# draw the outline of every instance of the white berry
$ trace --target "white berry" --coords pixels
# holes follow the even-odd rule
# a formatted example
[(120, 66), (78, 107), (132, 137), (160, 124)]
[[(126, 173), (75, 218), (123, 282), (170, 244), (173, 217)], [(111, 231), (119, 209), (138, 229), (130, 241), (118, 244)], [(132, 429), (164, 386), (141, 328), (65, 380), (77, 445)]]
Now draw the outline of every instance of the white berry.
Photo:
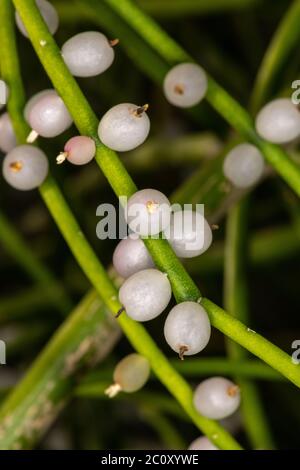
[(171, 207), (168, 198), (160, 191), (153, 189), (145, 189), (136, 192), (134, 195), (129, 198), (125, 211), (125, 219), (131, 230), (141, 236), (155, 235), (166, 229), (170, 225)]
[(115, 368), (113, 377), (114, 379), (114, 384), (109, 387), (105, 392), (110, 398), (114, 397), (118, 393), (121, 391), (131, 393), (135, 392), (143, 387), (147, 381), (149, 377), (150, 373), (150, 364), (147, 358), (139, 354), (134, 353), (127, 356), (121, 360)]
[[(72, 123), (72, 119), (63, 101), (54, 90), (50, 90), (39, 97), (30, 107), (28, 114), (28, 122), (36, 135), (40, 135), (47, 138), (56, 137), (70, 127)], [(29, 137), (28, 141), (32, 142), (34, 138)]]
[(98, 134), (101, 141), (108, 147), (116, 151), (129, 151), (141, 145), (146, 139), (150, 130), (150, 121), (146, 113), (147, 105), (141, 107), (130, 103), (124, 103), (115, 106), (108, 111), (105, 114), (100, 121), (98, 129)]
[(205, 436), (201, 436), (196, 439), (189, 445), (188, 450), (220, 450)]
[(222, 377), (215, 377), (205, 380), (199, 384), (194, 393), (194, 405), (198, 412), (208, 418), (219, 420), (231, 415), (237, 410), (240, 404), (240, 394), (239, 387), (229, 380)]
[(15, 148), (5, 156), (3, 163), (3, 175), (5, 180), (13, 187), (20, 190), (30, 190), (36, 188), (42, 184), (48, 173), (48, 160), (44, 153), (39, 149), (30, 145), (22, 145)]
[(31, 97), (27, 102), (24, 109), (24, 116), (26, 121), (28, 122), (29, 118), (29, 115), (32, 107), (39, 101), (41, 97), (45, 96), (48, 94), (55, 93), (55, 90), (53, 89), (45, 89), (39, 92), (38, 92)]
[(77, 34), (64, 43), (62, 50), (62, 56), (71, 73), (75, 76), (80, 77), (89, 77), (98, 75), (102, 73), (110, 67), (114, 59), (114, 50), (112, 46), (105, 35), (99, 32), (91, 31)]
[(237, 188), (249, 188), (258, 182), (263, 175), (264, 167), (264, 159), (260, 151), (254, 146), (246, 142), (235, 147), (226, 155), (223, 166), (223, 171), (226, 178)]
[(173, 350), (178, 353), (181, 359), (182, 359), (184, 355), (193, 355), (198, 353), (204, 349), (209, 341), (211, 333), (211, 328), (208, 316), (204, 308), (196, 302), (185, 301), (172, 308), (166, 319), (164, 327), (164, 333), (166, 341)]
[(204, 96), (207, 90), (207, 78), (203, 69), (195, 63), (183, 63), (173, 67), (166, 75), (164, 81), (164, 92), (167, 99), (173, 105), (184, 108), (193, 106), (199, 103)]
[(300, 136), (300, 113), (296, 105), (295, 106), (289, 98), (279, 98), (265, 105), (258, 114), (256, 118), (256, 130), (261, 137), (273, 143), (282, 144), (288, 143), (294, 140)]
[(167, 306), (171, 298), (171, 286), (167, 276), (158, 270), (154, 269), (146, 269), (138, 272), (129, 277), (122, 285), (119, 292), (119, 299), (126, 311), (127, 315), (137, 321), (147, 321), (155, 318), (162, 313)]
[(113, 253), (113, 265), (117, 272), (121, 277), (126, 278), (139, 271), (150, 268), (154, 267), (153, 261), (145, 245), (141, 239), (134, 239), (129, 237), (120, 241)]
[(200, 212), (189, 210), (175, 212), (171, 217), (171, 223), (165, 232), (165, 234), (177, 256), (183, 258), (189, 258), (198, 256), (206, 251), (210, 246), (212, 242), (212, 231), (210, 226), (204, 217)]
[(2, 80), (0, 80), (0, 110), (6, 105), (8, 100), (9, 94), (9, 89), (6, 83)]
[[(46, 23), (51, 34), (55, 34), (58, 28), (59, 24), (59, 18), (56, 10), (53, 5), (49, 2), (45, 0), (36, 0), (37, 7), (38, 7), (43, 18)], [(26, 37), (28, 37), (27, 31), (17, 11), (15, 15), (16, 17), (16, 23), (21, 33)]]
[(0, 150), (5, 153), (9, 152), (15, 147), (17, 143), (15, 134), (11, 120), (8, 113), (5, 113), (0, 116)]
[(56, 159), (57, 163), (60, 164), (67, 159), (71, 163), (75, 165), (83, 165), (89, 163), (94, 157), (96, 152), (96, 148), (95, 143), (93, 139), (87, 136), (75, 136), (68, 140), (64, 147), (64, 151), (60, 153)]

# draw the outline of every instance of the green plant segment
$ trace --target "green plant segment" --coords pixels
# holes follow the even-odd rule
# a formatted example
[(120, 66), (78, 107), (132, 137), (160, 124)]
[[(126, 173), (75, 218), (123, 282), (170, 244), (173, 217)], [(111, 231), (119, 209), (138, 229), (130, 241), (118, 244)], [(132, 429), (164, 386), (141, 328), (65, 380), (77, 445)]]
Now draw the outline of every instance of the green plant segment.
[(0, 436), (0, 449), (18, 449), (31, 448), (44, 433), (70, 398), (78, 376), (83, 370), (101, 361), (112, 348), (119, 337), (119, 329), (117, 324), (106, 310), (96, 293), (92, 290), (83, 300), (57, 332), (45, 349), (32, 366), (22, 382), (9, 396), (0, 409)]
[[(246, 198), (233, 207), (228, 215), (227, 222), (225, 261), (224, 305), (232, 314), (240, 319), (244, 322), (249, 322), (248, 308), (248, 294), (246, 274), (247, 252), (247, 244), (249, 200), (250, 199)], [(246, 431), (253, 448), (260, 448), (271, 449), (274, 445), (272, 440), (271, 433), (260, 398), (258, 390), (254, 383), (237, 375), (236, 380), (241, 388), (242, 400), (241, 410)], [(237, 361), (244, 360), (247, 356), (246, 351), (233, 342), (227, 340), (227, 348), (229, 356), (233, 361)]]
[(271, 43), (266, 52), (258, 73), (254, 87), (254, 91), (251, 100), (251, 110), (256, 113), (263, 102), (270, 96), (270, 90), (280, 70), (287, 60), (292, 50), (296, 48), (299, 42), (299, 38), (300, 34), (298, 25), (300, 20), (300, 4), (299, 0), (294, 0), (291, 5), (287, 13), (284, 17), (271, 42)]
[[(58, 47), (46, 27), (32, 1), (15, 0), (14, 2), (27, 28), (34, 47), (44, 67), (57, 90), (63, 97), (79, 129), (83, 134), (90, 135), (95, 138), (98, 148), (96, 157), (97, 161), (117, 195), (123, 195), (130, 196), (134, 191), (135, 185), (115, 153), (104, 146), (97, 140), (97, 119), (92, 111), (74, 79), (69, 73), (61, 58)], [(287, 377), (296, 385), (300, 386), (300, 374), (297, 367), (291, 363), (289, 356), (258, 334), (253, 334), (250, 329), (229, 315), (222, 309), (204, 297), (201, 302), (209, 314), (212, 324), (230, 338), (234, 340), (253, 353)], [(198, 300), (201, 296), (200, 292), (186, 272), (168, 244), (166, 240), (146, 240), (146, 244), (157, 266), (162, 270), (168, 273), (176, 300)], [(111, 300), (114, 294), (108, 298), (108, 304), (113, 311), (117, 311), (118, 302)], [(106, 295), (103, 285), (99, 286), (100, 278), (96, 283), (96, 288)], [(47, 47), (41, 47), (40, 42), (41, 38), (47, 42)], [(128, 336), (130, 327), (130, 321), (125, 332)], [(101, 266), (101, 278), (105, 273)], [(82, 242), (79, 250), (84, 250)], [(85, 267), (86, 257), (82, 261)], [(80, 252), (77, 257), (82, 257)], [(94, 283), (96, 278), (92, 278)]]

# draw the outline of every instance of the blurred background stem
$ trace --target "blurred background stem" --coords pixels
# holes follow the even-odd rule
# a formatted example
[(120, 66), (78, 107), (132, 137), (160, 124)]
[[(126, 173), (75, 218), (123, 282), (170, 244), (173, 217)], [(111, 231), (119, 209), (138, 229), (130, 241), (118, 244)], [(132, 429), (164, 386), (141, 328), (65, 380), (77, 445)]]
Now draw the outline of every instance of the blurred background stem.
[[(232, 315), (238, 318), (245, 323), (249, 324), (248, 297), (248, 292), (246, 270), (248, 247), (248, 224), (249, 196), (241, 201), (229, 211), (227, 218), (225, 258), (224, 271), (225, 269), (224, 282), (224, 306)], [(270, 449), (274, 447), (271, 433), (258, 390), (255, 384), (237, 375), (236, 380), (240, 387), (242, 400), (241, 407), (241, 411), (246, 432), (252, 447), (257, 448)], [(247, 355), (246, 351), (238, 345), (230, 340), (226, 339), (226, 343), (229, 356), (233, 361), (237, 361), (245, 359)]]

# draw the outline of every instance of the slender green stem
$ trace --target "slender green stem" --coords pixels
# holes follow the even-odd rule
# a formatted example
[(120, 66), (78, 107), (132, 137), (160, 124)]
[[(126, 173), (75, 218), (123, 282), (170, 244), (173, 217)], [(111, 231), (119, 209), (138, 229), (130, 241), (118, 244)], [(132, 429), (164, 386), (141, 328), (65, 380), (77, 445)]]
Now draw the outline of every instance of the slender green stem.
[[(227, 221), (225, 259), (225, 269), (224, 304), (226, 309), (234, 316), (245, 322), (249, 322), (248, 305), (248, 292), (246, 274), (247, 251), (248, 243), (247, 237), (249, 201), (249, 198), (245, 198), (233, 207), (229, 213)], [(274, 447), (271, 433), (257, 387), (254, 383), (241, 377), (237, 373), (236, 380), (241, 389), (242, 402), (241, 409), (246, 432), (253, 447), (267, 449)], [(246, 351), (234, 342), (227, 340), (226, 344), (229, 356), (234, 361), (244, 360), (247, 355)]]
[(232, 362), (225, 358), (203, 358), (199, 359), (195, 358), (190, 358), (189, 361), (178, 362), (172, 361), (171, 362), (175, 369), (186, 377), (191, 377), (215, 375), (225, 375), (230, 376), (239, 375), (246, 378), (254, 378), (258, 380), (278, 380), (282, 381), (283, 377), (279, 374), (273, 368), (269, 367), (262, 362), (255, 360), (243, 360)]
[(298, 46), (300, 35), (300, 30), (299, 26), (300, 18), (300, 0), (294, 0), (291, 5), (288, 11), (285, 15), (270, 43), (268, 48), (265, 54), (257, 75), (251, 100), (251, 109), (253, 113), (257, 112), (266, 99), (270, 96), (270, 92), (272, 89), (272, 85), (282, 67), (286, 62), (292, 50)]
[[(134, 192), (136, 187), (115, 152), (109, 149), (99, 142), (97, 135), (97, 119), (92, 111), (74, 79), (70, 74), (61, 57), (60, 52), (53, 38), (49, 33), (45, 24), (33, 0), (14, 0), (15, 5), (26, 27), (33, 45), (47, 73), (58, 91), (64, 99), (80, 131), (86, 135), (90, 135), (95, 139), (97, 146), (97, 161), (117, 195), (129, 196)], [(300, 371), (291, 361), (289, 356), (274, 345), (259, 335), (251, 332), (245, 325), (233, 318), (216, 305), (203, 297), (202, 302), (210, 317), (212, 325), (256, 355), (287, 377), (295, 384), (300, 386)], [(177, 301), (188, 300), (199, 300), (201, 293), (187, 273), (166, 240), (145, 240), (146, 244), (157, 266), (168, 274)], [(81, 244), (77, 243), (78, 253), (73, 248), (73, 253), (81, 266), (109, 307), (114, 312), (118, 311), (119, 303), (113, 299), (116, 293), (108, 297), (106, 293), (111, 291), (103, 269), (101, 265), (96, 269), (96, 261), (87, 260), (82, 251), (92, 255), (89, 247), (82, 247), (86, 242), (83, 238)], [(163, 364), (163, 375), (159, 364), (163, 358), (156, 355), (154, 344), (147, 349), (146, 345), (151, 339), (145, 336), (145, 331), (125, 316), (121, 316), (120, 321), (126, 334), (138, 350), (149, 357), (154, 370), (166, 386), (170, 388), (170, 383), (164, 383), (169, 364)], [(177, 390), (181, 390), (176, 397), (184, 405), (187, 412), (192, 414), (191, 404), (186, 400), (187, 394), (186, 386), (182, 384)], [(65, 237), (73, 246), (73, 234), (76, 241), (78, 237), (70, 228), (76, 228), (75, 222), (66, 228), (63, 220), (60, 227)], [(41, 46), (40, 40), (46, 41), (46, 46)], [(123, 0), (122, 5), (127, 4), (127, 0)], [(136, 335), (140, 330), (140, 336)]]
[[(0, 213), (0, 241), (5, 249), (28, 274), (40, 287), (40, 289), (45, 298), (49, 300), (64, 314), (70, 311), (72, 303), (62, 286), (54, 277), (52, 273), (41, 263), (34, 253), (7, 218), (2, 211)], [(1, 29), (0, 27), (0, 41), (1, 39)], [(12, 92), (12, 97), (14, 96)]]
[(284, 352), (279, 348), (250, 328), (246, 326), (238, 320), (234, 318), (212, 302), (208, 298), (203, 298), (201, 303), (209, 314), (213, 326), (218, 329), (231, 339), (239, 344), (255, 355), (287, 378), (292, 382), (299, 387), (300, 385), (299, 369), (293, 364), (289, 355)]
[[(272, 165), (277, 172), (298, 195), (300, 195), (300, 169), (298, 165), (292, 161), (284, 150), (278, 146), (269, 143), (263, 140), (257, 135), (251, 118), (247, 112), (212, 78), (208, 76), (208, 89), (206, 97), (209, 102), (223, 117), (235, 129), (246, 139), (250, 141), (260, 149), (268, 162)], [(156, 23), (136, 6), (131, 0), (103, 0), (108, 4), (150, 45), (171, 65), (181, 62), (192, 61), (191, 57)]]
[(1, 423), (0, 428), (0, 449), (8, 449), (31, 448), (48, 428), (71, 397), (76, 378), (86, 368), (101, 361), (113, 347), (119, 336), (119, 329), (116, 323), (107, 312), (95, 291), (88, 294), (60, 328), (27, 373), (25, 377), (4, 402), (0, 410)]
[(23, 111), (26, 100), (21, 75), (20, 66), (17, 53), (16, 39), (14, 32), (15, 24), (14, 11), (11, 5), (6, 1), (0, 1), (0, 7), (1, 27), (0, 32), (1, 54), (1, 71), (2, 77), (7, 84), (10, 90), (13, 89), (13, 92), (9, 96), (7, 107), (13, 124), (14, 130), (18, 140), (23, 141), (25, 140), (28, 132), (28, 126), (23, 124), (23, 120), (19, 120), (18, 117), (23, 115)]

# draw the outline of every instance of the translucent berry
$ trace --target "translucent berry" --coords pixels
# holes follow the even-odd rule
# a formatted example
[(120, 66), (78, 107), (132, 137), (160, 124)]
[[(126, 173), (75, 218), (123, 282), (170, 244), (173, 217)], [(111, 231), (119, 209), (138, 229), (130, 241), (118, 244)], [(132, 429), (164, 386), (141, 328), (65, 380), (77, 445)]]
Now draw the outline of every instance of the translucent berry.
[(170, 225), (171, 207), (168, 198), (160, 191), (153, 189), (145, 189), (136, 192), (134, 195), (129, 198), (125, 211), (125, 218), (131, 230), (141, 236), (155, 235), (166, 229)]
[(89, 77), (98, 75), (102, 73), (110, 67), (114, 59), (114, 50), (111, 43), (105, 35), (99, 32), (91, 31), (78, 34), (66, 41), (62, 48), (62, 56), (71, 73), (75, 76), (80, 77)]
[(291, 142), (300, 136), (300, 113), (296, 105), (295, 106), (289, 98), (279, 98), (265, 105), (258, 114), (256, 120), (256, 130), (261, 137), (273, 143), (282, 144)]
[(141, 145), (146, 139), (150, 130), (150, 122), (146, 112), (148, 105), (145, 105), (140, 107), (130, 103), (124, 103), (115, 106), (108, 111), (105, 114), (100, 121), (98, 129), (98, 134), (101, 141), (108, 147), (116, 151), (129, 151)]
[(206, 436), (202, 436), (200, 437), (199, 437), (192, 442), (188, 448), (188, 450), (219, 450)]
[(11, 151), (17, 145), (16, 138), (12, 124), (8, 113), (5, 113), (0, 116), (0, 149), (3, 153), (7, 153)]
[(194, 404), (199, 413), (209, 418), (219, 420), (231, 415), (237, 410), (240, 404), (240, 394), (239, 387), (229, 380), (222, 377), (215, 377), (205, 380), (199, 384), (194, 393)]
[(63, 101), (54, 90), (51, 90), (47, 93), (45, 93), (41, 96), (32, 104), (28, 113), (28, 122), (33, 130), (27, 140), (31, 143), (35, 140), (38, 135), (49, 138), (58, 136), (60, 134), (70, 127), (72, 123), (72, 119)]
[(113, 265), (117, 272), (121, 277), (126, 278), (139, 271), (154, 267), (154, 264), (152, 259), (142, 240), (138, 238), (138, 239), (127, 238), (120, 241), (115, 250), (113, 256)]
[(142, 321), (140, 322), (151, 320), (161, 314), (167, 306), (171, 298), (171, 286), (167, 276), (158, 270), (154, 269), (146, 269), (138, 272), (129, 277), (123, 284), (119, 291), (119, 299), (126, 311), (127, 315), (137, 321)]
[(191, 107), (199, 103), (204, 96), (207, 90), (207, 78), (205, 72), (200, 66), (193, 63), (183, 63), (173, 67), (166, 75), (164, 81), (164, 92), (167, 99), (170, 103), (176, 106), (185, 108), (186, 107)]
[(212, 242), (212, 231), (210, 226), (204, 217), (200, 212), (188, 210), (174, 212), (171, 217), (171, 223), (165, 232), (165, 236), (169, 241), (177, 256), (183, 258), (189, 258), (198, 256), (206, 251), (210, 246)]
[(22, 145), (17, 147), (16, 147), (9, 153), (5, 156), (3, 163), (3, 175), (5, 180), (13, 187), (20, 190), (30, 190), (36, 188), (42, 184), (48, 173), (48, 160), (44, 153), (39, 149), (30, 145)]
[(62, 163), (67, 159), (71, 163), (75, 165), (82, 165), (86, 164), (92, 160), (95, 156), (96, 148), (95, 143), (93, 139), (87, 136), (75, 136), (68, 140), (64, 147), (64, 151), (60, 153), (56, 160), (58, 164)]
[[(36, 0), (36, 3), (44, 20), (46, 23), (51, 34), (55, 34), (58, 28), (59, 24), (59, 18), (56, 10), (53, 5), (49, 2), (45, 0)], [(28, 37), (28, 34), (24, 25), (17, 11), (16, 13), (16, 23), (21, 33), (26, 37)]]
[(247, 143), (243, 143), (233, 148), (227, 155), (224, 160), (223, 169), (224, 174), (229, 181), (237, 188), (249, 188), (258, 182), (262, 176), (264, 169), (264, 159), (260, 151), (254, 146)]
[(185, 301), (172, 308), (166, 319), (164, 327), (164, 333), (166, 341), (173, 350), (178, 353), (181, 359), (186, 355), (193, 355), (198, 353), (204, 349), (209, 341), (211, 333), (211, 328), (209, 319), (207, 313), (201, 305), (195, 302)]
[(121, 360), (115, 368), (113, 377), (114, 379), (114, 384), (109, 387), (105, 392), (110, 398), (114, 397), (118, 393), (121, 391), (125, 392), (130, 393), (136, 392), (144, 386), (148, 379), (150, 374), (150, 364), (147, 358), (138, 354), (134, 353), (127, 356)]

